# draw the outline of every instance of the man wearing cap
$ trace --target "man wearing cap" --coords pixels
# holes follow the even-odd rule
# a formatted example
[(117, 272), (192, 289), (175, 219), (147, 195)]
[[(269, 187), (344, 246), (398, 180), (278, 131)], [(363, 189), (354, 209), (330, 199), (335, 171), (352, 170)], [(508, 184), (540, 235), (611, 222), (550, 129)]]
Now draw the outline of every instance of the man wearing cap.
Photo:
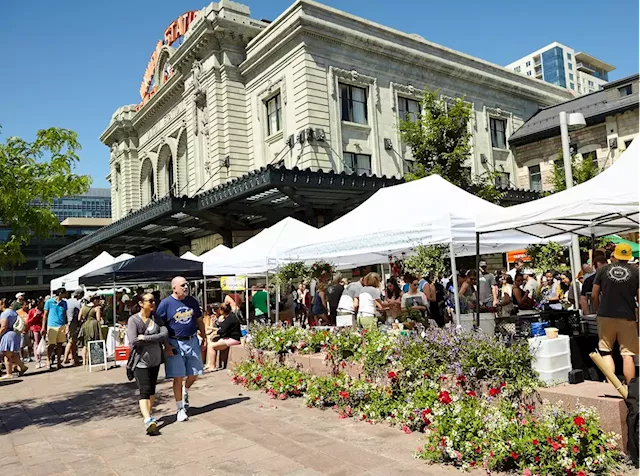
[(639, 288), (639, 273), (637, 268), (628, 262), (632, 257), (631, 247), (625, 243), (621, 243), (616, 246), (611, 258), (611, 263), (601, 267), (597, 272), (594, 281), (592, 293), (592, 305), (597, 317), (599, 340), (599, 349), (605, 361), (611, 370), (615, 371), (614, 359), (611, 355), (614, 343), (618, 341), (623, 362), (623, 374), (628, 384), (635, 375), (634, 355), (639, 354), (639, 339), (638, 335), (636, 297), (640, 299)]
[(16, 300), (12, 303), (11, 308), (13, 310), (17, 312), (18, 310), (22, 309), (22, 308), (24, 301), (24, 293), (20, 292), (16, 294)]
[(498, 290), (495, 276), (487, 271), (487, 262), (483, 260), (479, 262), (480, 272), (480, 276), (478, 280), (479, 294), (480, 305), (489, 307), (497, 305), (498, 299)]

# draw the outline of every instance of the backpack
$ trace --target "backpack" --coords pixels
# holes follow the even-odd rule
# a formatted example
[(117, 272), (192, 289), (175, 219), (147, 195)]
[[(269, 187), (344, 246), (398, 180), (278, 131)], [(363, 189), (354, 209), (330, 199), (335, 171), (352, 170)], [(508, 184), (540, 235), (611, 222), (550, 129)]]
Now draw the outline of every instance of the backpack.
[(13, 326), (13, 330), (16, 332), (20, 334), (24, 333), (26, 329), (26, 325), (24, 321), (18, 316)]

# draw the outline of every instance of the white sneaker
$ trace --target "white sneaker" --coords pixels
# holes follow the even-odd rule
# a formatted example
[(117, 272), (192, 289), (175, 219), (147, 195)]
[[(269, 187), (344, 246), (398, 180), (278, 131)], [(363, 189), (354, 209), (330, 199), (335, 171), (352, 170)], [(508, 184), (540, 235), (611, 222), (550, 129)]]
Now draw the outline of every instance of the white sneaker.
[(188, 417), (187, 412), (185, 408), (180, 408), (177, 413), (177, 421), (182, 422), (187, 421), (188, 419)]

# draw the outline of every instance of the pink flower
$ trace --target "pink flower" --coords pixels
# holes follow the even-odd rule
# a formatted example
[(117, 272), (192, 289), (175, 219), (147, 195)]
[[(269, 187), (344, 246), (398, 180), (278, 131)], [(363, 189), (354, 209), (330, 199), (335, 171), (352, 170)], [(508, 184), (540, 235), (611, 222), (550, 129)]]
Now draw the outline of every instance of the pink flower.
[(412, 430), (406, 425), (403, 426), (403, 431), (407, 434), (411, 434), (412, 432)]
[(462, 459), (462, 454), (458, 451), (456, 450), (454, 453), (456, 458), (460, 460)]
[(422, 452), (423, 451), (423, 447), (422, 446), (418, 446), (417, 449), (418, 452)]
[(578, 447), (574, 445), (572, 448), (573, 452), (577, 454), (578, 452), (579, 454), (579, 449)]
[(533, 474), (529, 468), (525, 468), (523, 472), (523, 476), (533, 476)]
[(287, 395), (282, 393), (278, 395), (278, 399), (283, 400), (287, 399)]

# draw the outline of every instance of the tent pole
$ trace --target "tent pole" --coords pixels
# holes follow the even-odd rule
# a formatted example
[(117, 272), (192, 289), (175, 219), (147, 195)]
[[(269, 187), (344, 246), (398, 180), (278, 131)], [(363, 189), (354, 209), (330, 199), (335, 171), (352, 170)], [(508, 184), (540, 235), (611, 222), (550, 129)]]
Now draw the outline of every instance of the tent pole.
[(206, 313), (207, 305), (207, 290), (206, 275), (203, 280), (203, 299), (204, 309)]
[(480, 293), (479, 289), (480, 279), (480, 233), (476, 232), (476, 274), (477, 278), (476, 283), (476, 288), (475, 292), (476, 296), (476, 303), (474, 311), (475, 318), (474, 321), (474, 327), (479, 329), (480, 323)]
[(269, 282), (268, 271), (266, 274), (266, 282), (267, 302), (267, 318), (270, 323), (270, 301), (269, 286)]
[(248, 327), (249, 323), (249, 280), (248, 276), (249, 275), (245, 276), (245, 312), (246, 310), (245, 321)]
[(280, 291), (280, 287), (277, 283), (276, 286), (276, 294), (275, 292), (276, 298), (276, 305), (275, 314), (276, 323), (280, 322), (279, 321), (279, 315)]
[(116, 293), (116, 283), (114, 278), (113, 285), (113, 294), (112, 305), (113, 309), (114, 329), (115, 329), (117, 325), (117, 314)]
[(456, 319), (456, 327), (460, 327), (460, 305), (459, 298), (458, 279), (456, 271), (455, 254), (453, 241), (450, 244), (450, 257), (451, 265), (452, 279), (454, 290), (454, 300)]

